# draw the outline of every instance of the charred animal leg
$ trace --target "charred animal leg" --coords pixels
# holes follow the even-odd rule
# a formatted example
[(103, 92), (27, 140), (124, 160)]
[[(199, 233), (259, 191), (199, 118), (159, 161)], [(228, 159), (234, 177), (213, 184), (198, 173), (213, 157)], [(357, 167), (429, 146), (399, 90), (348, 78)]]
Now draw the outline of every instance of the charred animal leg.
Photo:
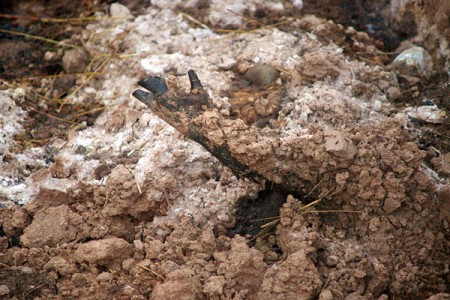
[[(404, 165), (411, 173), (420, 166), (423, 156), (420, 150), (411, 144), (407, 134), (402, 134), (403, 130), (394, 123), (377, 127), (360, 125), (338, 130), (315, 124), (303, 124), (303, 129), (293, 127), (282, 131), (274, 129), (262, 129), (246, 125), (241, 119), (233, 120), (222, 115), (213, 105), (194, 71), (188, 71), (192, 91), (187, 92), (176, 87), (165, 91), (166, 85), (161, 78), (145, 80), (139, 83), (150, 90), (152, 94), (137, 90), (133, 95), (150, 107), (153, 112), (184, 135), (200, 144), (234, 172), (236, 176), (248, 178), (258, 182), (266, 180), (276, 188), (297, 195), (314, 190), (313, 195), (329, 194), (331, 189), (335, 189), (336, 196), (347, 188), (347, 181), (343, 179), (365, 178), (360, 166), (368, 161), (378, 162), (381, 157), (388, 157), (387, 161), (379, 164), (387, 166), (394, 160), (404, 161), (402, 147), (407, 147), (415, 159), (405, 160)], [(397, 145), (387, 155), (381, 146), (373, 147), (370, 142), (361, 142), (365, 135), (376, 136), (378, 145)], [(377, 169), (380, 179), (395, 171), (387, 169)], [(402, 201), (406, 201), (406, 195), (402, 194)], [(385, 134), (388, 129), (391, 134)]]

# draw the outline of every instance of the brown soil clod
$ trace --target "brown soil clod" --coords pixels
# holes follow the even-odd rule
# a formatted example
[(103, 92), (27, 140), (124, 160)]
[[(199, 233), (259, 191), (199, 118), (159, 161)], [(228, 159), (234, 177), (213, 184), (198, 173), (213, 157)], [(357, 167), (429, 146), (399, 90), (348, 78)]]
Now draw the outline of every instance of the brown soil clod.
[[(2, 89), (0, 93), (0, 299), (13, 299), (322, 299), (446, 299), (448, 290), (450, 175), (448, 106), (449, 0), (416, 1), (292, 0), (271, 1), (217, 0), (168, 1), (108, 0), (94, 1), (0, 0), (0, 73)], [(416, 73), (391, 64), (403, 52), (417, 47), (426, 50), (427, 67)], [(146, 74), (155, 75), (138, 82), (143, 87), (132, 94), (141, 101), (129, 99), (135, 83)]]

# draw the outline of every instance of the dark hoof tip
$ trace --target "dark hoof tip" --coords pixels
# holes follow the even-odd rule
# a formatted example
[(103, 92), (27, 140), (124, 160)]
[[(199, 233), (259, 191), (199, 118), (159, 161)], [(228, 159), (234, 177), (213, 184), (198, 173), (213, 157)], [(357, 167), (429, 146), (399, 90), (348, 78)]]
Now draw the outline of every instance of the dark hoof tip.
[(189, 78), (191, 85), (191, 90), (198, 89), (202, 89), (203, 87), (197, 75), (194, 70), (189, 70), (188, 73)]
[(132, 93), (133, 96), (142, 102), (147, 105), (151, 104), (150, 103), (153, 99), (153, 94), (150, 93), (142, 90), (137, 90)]
[(154, 94), (156, 95), (160, 95), (168, 91), (168, 87), (163, 78), (157, 77), (148, 77), (150, 78), (143, 79), (138, 82), (139, 85), (150, 91)]

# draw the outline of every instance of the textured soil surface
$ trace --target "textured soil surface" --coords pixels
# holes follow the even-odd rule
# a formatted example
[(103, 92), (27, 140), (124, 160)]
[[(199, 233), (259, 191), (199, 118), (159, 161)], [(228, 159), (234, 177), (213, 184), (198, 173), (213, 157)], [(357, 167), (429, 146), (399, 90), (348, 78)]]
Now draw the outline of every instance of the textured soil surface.
[[(0, 8), (0, 299), (449, 299), (450, 183), (449, 122), (450, 8), (447, 1), (274, 1), (169, 1), (159, 0), (143, 5), (131, 0), (119, 2), (73, 1), (61, 6), (58, 1), (4, 1)], [(189, 69), (195, 70), (205, 88), (210, 106), (193, 121), (200, 134), (261, 177), (235, 173), (183, 131), (163, 121), (167, 116), (155, 112), (131, 96), (139, 80), (152, 75), (166, 78), (170, 88), (189, 91), (187, 73)], [(402, 65), (401, 52), (427, 53), (411, 65)]]

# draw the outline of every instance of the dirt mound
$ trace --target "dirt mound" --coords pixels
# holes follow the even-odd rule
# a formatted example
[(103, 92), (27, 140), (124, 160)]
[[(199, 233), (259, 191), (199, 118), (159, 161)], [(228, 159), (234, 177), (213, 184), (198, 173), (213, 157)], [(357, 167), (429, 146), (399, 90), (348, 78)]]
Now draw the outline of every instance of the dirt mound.
[[(440, 115), (446, 117), (446, 88), (442, 85), (449, 48), (441, 42), (446, 31), (441, 16), (427, 4), (410, 6), (391, 1), (392, 11), (378, 10), (370, 17), (386, 16), (386, 21), (397, 22), (389, 36), (390, 46), (398, 44), (405, 19), (395, 21), (396, 10), (417, 26), (405, 36), (428, 51), (433, 60), (429, 79), (387, 67), (395, 58), (377, 48), (384, 40), (364, 27), (350, 28), (301, 11), (317, 12), (308, 1), (281, 1), (262, 5), (257, 1), (154, 1), (141, 16), (133, 17), (127, 8), (117, 3), (109, 9), (114, 18), (104, 18), (86, 26), (76, 38), (83, 46), (83, 54), (67, 49), (58, 54), (61, 65), (78, 72), (76, 61), (95, 73), (66, 80), (43, 78), (29, 102), (30, 87), (11, 88), (0, 92), (0, 169), (0, 253), (0, 297), (23, 299), (324, 299), (448, 299), (449, 221), (448, 149), (438, 136), (449, 132), (446, 123), (430, 123), (410, 111), (429, 100)], [(131, 96), (138, 80), (151, 76), (162, 76), (170, 93), (151, 96), (151, 109)], [(277, 75), (255, 87), (246, 71), (262, 64)], [(190, 92), (186, 73), (194, 68), (205, 90)], [(375, 1), (370, 7), (360, 4), (357, 12), (366, 12), (384, 1)], [(68, 90), (57, 102), (45, 98)], [(414, 95), (412, 103), (406, 109), (405, 95)], [(372, 19), (361, 17), (355, 20), (362, 23)]]

